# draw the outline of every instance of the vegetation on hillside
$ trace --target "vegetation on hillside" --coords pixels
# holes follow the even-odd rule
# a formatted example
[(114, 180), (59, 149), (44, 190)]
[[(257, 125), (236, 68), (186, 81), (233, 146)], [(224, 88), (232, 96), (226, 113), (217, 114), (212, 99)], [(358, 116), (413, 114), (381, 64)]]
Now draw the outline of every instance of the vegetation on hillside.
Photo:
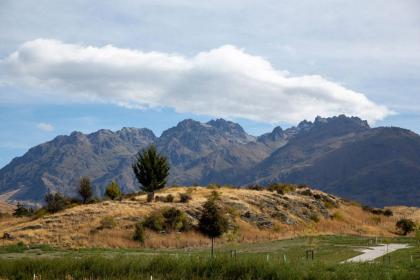
[(132, 166), (135, 175), (138, 181), (141, 185), (141, 189), (148, 193), (148, 200), (149, 202), (153, 201), (154, 196), (154, 192), (165, 187), (169, 173), (169, 164), (167, 158), (159, 153), (154, 145), (150, 145), (149, 147), (141, 151), (136, 155), (136, 159)]

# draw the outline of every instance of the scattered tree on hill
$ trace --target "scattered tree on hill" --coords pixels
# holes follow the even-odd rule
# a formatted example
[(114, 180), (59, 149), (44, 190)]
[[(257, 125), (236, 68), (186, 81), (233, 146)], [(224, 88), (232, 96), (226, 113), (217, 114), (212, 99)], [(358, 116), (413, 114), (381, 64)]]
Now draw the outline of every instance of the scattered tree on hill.
[(118, 184), (114, 181), (112, 181), (106, 188), (105, 192), (105, 196), (109, 197), (112, 200), (114, 200), (120, 197), (121, 197), (122, 193), (120, 188)]
[(159, 153), (154, 145), (150, 145), (147, 149), (141, 151), (136, 155), (136, 159), (132, 166), (134, 172), (137, 179), (141, 185), (142, 190), (148, 193), (148, 197), (147, 198), (148, 202), (153, 201), (155, 191), (164, 188), (169, 174), (169, 164), (167, 158)]
[(16, 209), (14, 211), (13, 215), (17, 217), (32, 216), (34, 212), (32, 208), (29, 208), (20, 203), (18, 203)]
[(212, 193), (212, 197), (207, 200), (203, 205), (203, 210), (201, 216), (199, 220), (199, 229), (201, 233), (207, 236), (211, 239), (211, 256), (214, 257), (214, 239), (220, 237), (223, 233), (227, 231), (228, 227), (228, 222), (226, 218), (217, 204), (217, 200), (216, 196)]
[(89, 178), (90, 177), (82, 177), (80, 180), (78, 192), (82, 198), (84, 203), (88, 202), (92, 197), (92, 191), (91, 182)]
[(404, 218), (397, 221), (396, 226), (397, 230), (398, 230), (404, 235), (406, 235), (411, 232), (415, 230), (416, 226), (414, 222), (413, 221), (409, 219)]
[(49, 213), (55, 213), (64, 209), (65, 209), (67, 203), (65, 198), (59, 193), (58, 192), (56, 193), (50, 193), (46, 194), (44, 200), (45, 198), (46, 205), (45, 207)]

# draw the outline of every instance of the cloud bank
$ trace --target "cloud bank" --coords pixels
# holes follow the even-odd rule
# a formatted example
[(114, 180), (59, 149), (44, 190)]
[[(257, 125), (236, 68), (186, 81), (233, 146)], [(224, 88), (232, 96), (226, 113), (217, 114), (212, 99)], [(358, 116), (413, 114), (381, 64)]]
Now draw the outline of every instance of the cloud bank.
[[(56, 40), (38, 39), (23, 44), (14, 52), (0, 62), (0, 85), (29, 88), (33, 98), (42, 99), (46, 102), (104, 102), (132, 108), (151, 108), (168, 107), (173, 108), (178, 112), (184, 112), (229, 118), (242, 118), (271, 123), (287, 122), (294, 123), (304, 119), (312, 119), (318, 115), (327, 116), (342, 114), (361, 117), (373, 123), (393, 113), (387, 107), (374, 103), (361, 93), (353, 91), (317, 75), (291, 76), (285, 71), (276, 69), (264, 58), (249, 54), (235, 46), (227, 45), (189, 57), (176, 54), (157, 52), (144, 52), (136, 50), (118, 48), (111, 45), (96, 47), (64, 43)], [(16, 100), (30, 97), (24, 96), (15, 96)], [(10, 101), (10, 96), (0, 96)]]

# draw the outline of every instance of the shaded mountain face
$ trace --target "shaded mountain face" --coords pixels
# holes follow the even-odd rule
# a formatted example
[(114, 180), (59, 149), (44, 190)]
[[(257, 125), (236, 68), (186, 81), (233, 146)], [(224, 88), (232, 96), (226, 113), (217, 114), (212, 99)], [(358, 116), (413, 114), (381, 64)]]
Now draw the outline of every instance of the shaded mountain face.
[(156, 138), (152, 131), (147, 129), (125, 128), (116, 132), (108, 130), (100, 130), (94, 133), (86, 135), (80, 132), (74, 132), (68, 136), (59, 136), (51, 141), (32, 148), (24, 155), (13, 160), (0, 171), (0, 188), (1, 192), (20, 189), (11, 199), (22, 200), (42, 201), (45, 193), (58, 191), (69, 196), (76, 196), (80, 177), (89, 176), (93, 181), (95, 196), (102, 196), (104, 188), (113, 178), (122, 183), (123, 192), (131, 192), (137, 189), (131, 169), (133, 155), (139, 150), (154, 142)]
[(106, 185), (114, 179), (120, 184), (125, 192), (137, 191), (139, 187), (132, 173), (131, 164), (137, 152), (151, 144), (156, 144), (158, 150), (167, 156), (171, 165), (169, 184), (187, 185), (216, 183), (223, 184), (246, 185), (257, 183), (266, 184), (273, 182), (289, 182), (310, 185), (325, 191), (375, 206), (402, 204), (420, 206), (420, 136), (410, 131), (399, 128), (370, 128), (367, 122), (355, 117), (341, 116), (330, 118), (316, 118), (314, 122), (304, 121), (297, 126), (283, 130), (279, 127), (274, 128), (272, 132), (256, 137), (247, 134), (239, 124), (220, 119), (203, 123), (192, 120), (184, 120), (176, 126), (165, 131), (158, 138), (148, 129), (125, 128), (116, 132), (105, 130), (86, 135), (76, 131), (68, 136), (58, 136), (53, 140), (30, 149), (24, 156), (16, 158), (9, 164), (0, 170), (0, 193), (20, 189), (11, 199), (41, 201), (47, 191), (59, 191), (70, 196), (75, 196), (80, 176), (88, 176), (92, 178), (96, 195), (101, 196)]

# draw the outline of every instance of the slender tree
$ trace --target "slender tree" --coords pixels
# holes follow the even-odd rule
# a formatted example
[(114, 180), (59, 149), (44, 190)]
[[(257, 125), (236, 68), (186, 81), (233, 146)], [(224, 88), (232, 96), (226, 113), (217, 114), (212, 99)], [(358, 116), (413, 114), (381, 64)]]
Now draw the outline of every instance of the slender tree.
[(134, 172), (137, 179), (141, 185), (142, 190), (148, 193), (147, 201), (153, 201), (155, 191), (164, 188), (166, 183), (169, 172), (170, 167), (167, 158), (159, 153), (154, 145), (152, 145), (147, 148), (139, 152), (136, 156), (135, 161), (132, 166)]
[(105, 196), (109, 197), (112, 200), (114, 200), (120, 197), (122, 193), (121, 194), (121, 190), (118, 184), (114, 181), (112, 181), (106, 188), (105, 192)]
[(201, 233), (207, 236), (211, 239), (211, 256), (214, 257), (214, 239), (220, 237), (223, 233), (227, 231), (228, 227), (228, 222), (226, 218), (223, 214), (221, 210), (218, 206), (216, 201), (217, 199), (211, 196), (203, 205), (203, 210), (201, 216), (199, 220), (199, 229)]
[(92, 190), (91, 183), (89, 177), (82, 177), (80, 180), (79, 186), (79, 190), (78, 191), (83, 200), (83, 204), (84, 203), (88, 202), (91, 198), (93, 193), (92, 194)]

